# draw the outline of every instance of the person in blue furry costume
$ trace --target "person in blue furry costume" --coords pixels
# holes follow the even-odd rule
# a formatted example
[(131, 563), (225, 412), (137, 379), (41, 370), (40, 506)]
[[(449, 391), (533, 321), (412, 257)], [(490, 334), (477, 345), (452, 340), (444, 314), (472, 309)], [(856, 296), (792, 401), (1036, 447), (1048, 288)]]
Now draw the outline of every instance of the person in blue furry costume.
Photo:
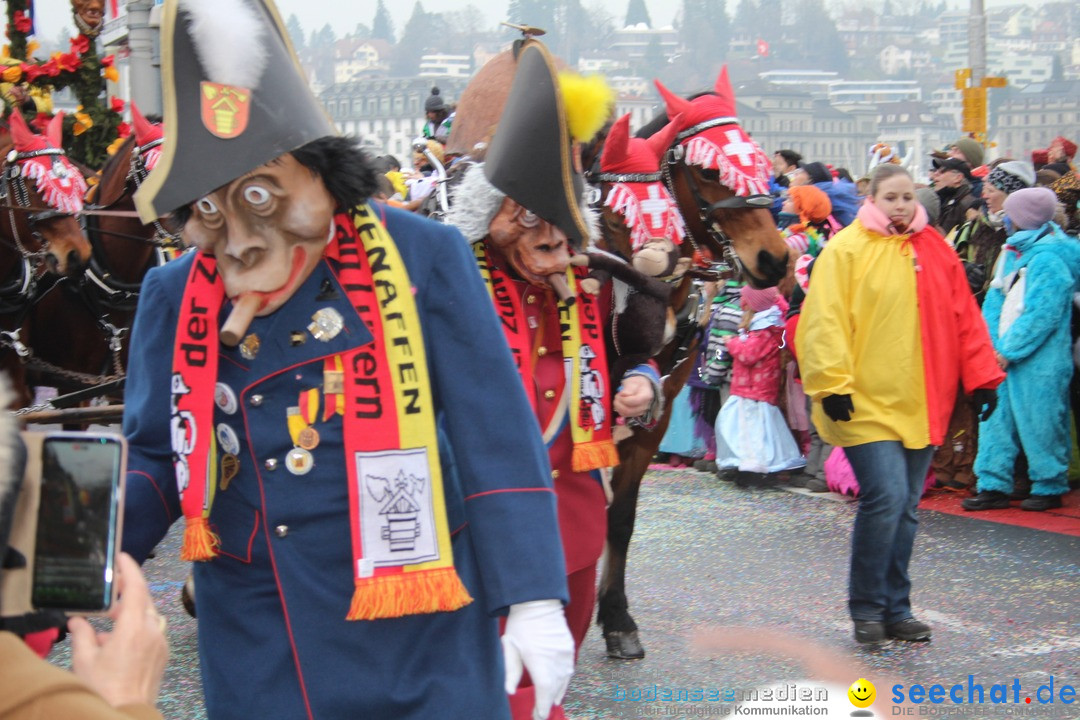
[(978, 453), (974, 464), (978, 494), (961, 503), (966, 510), (976, 511), (1009, 508), (1014, 482), (1014, 465), (1021, 448), (1030, 462), (1031, 496), (1020, 503), (1022, 510), (1042, 511), (1062, 506), (1062, 495), (1068, 491), (1067, 474), (1070, 452), (1068, 389), (1073, 372), (1069, 318), (1074, 294), (1080, 287), (1080, 244), (1051, 220), (1057, 207), (1055, 193), (1045, 188), (1031, 188), (1013, 192), (1004, 203), (1005, 214), (1017, 229), (1010, 237), (1000, 257), (983, 308), (997, 357), (1008, 376), (998, 390), (999, 404), (996, 412), (980, 424)]

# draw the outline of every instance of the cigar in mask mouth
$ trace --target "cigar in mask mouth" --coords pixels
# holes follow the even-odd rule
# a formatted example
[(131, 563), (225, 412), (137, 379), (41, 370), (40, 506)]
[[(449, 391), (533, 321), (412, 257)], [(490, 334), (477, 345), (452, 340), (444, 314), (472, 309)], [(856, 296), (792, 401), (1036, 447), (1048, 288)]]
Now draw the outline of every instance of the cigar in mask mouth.
[(572, 306), (576, 301), (576, 296), (571, 292), (564, 273), (555, 273), (547, 276), (547, 281), (554, 291), (559, 300), (563, 302), (566, 306)]
[(219, 334), (220, 342), (229, 347), (236, 347), (247, 332), (248, 327), (263, 304), (263, 299), (261, 295), (253, 293), (244, 293), (234, 303), (233, 308), (225, 322)]

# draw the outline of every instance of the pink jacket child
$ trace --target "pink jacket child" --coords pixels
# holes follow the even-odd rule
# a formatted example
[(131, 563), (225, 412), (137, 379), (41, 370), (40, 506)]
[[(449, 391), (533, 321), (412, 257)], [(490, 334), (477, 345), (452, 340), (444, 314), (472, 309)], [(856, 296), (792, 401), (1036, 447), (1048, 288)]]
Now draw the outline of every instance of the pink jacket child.
[(744, 286), (741, 291), (742, 307), (752, 317), (744, 318), (744, 324), (750, 327), (727, 340), (727, 347), (733, 361), (731, 395), (770, 403), (774, 405), (778, 404), (781, 378), (781, 363), (780, 352), (785, 343), (783, 319), (786, 303), (775, 288), (759, 290)]

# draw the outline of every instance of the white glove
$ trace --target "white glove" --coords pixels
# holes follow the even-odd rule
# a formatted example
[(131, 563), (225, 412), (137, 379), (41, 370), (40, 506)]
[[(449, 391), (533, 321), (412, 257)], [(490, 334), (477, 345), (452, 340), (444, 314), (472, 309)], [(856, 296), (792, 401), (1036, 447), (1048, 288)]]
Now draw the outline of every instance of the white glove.
[(515, 694), (524, 668), (528, 669), (535, 689), (536, 703), (533, 713), (534, 720), (546, 720), (553, 705), (561, 704), (574, 669), (574, 643), (565, 618), (561, 601), (550, 599), (515, 604), (511, 606), (502, 638), (506, 670), (506, 693)]

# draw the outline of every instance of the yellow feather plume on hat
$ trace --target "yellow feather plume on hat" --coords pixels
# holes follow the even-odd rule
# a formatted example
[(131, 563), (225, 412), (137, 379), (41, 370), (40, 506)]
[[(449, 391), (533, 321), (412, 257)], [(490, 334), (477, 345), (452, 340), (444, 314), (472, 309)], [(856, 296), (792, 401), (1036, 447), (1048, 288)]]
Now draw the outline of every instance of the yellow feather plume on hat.
[(561, 71), (558, 77), (560, 89), (563, 97), (569, 130), (574, 140), (584, 142), (591, 140), (607, 121), (615, 104), (615, 93), (602, 75), (583, 76), (569, 71)]

